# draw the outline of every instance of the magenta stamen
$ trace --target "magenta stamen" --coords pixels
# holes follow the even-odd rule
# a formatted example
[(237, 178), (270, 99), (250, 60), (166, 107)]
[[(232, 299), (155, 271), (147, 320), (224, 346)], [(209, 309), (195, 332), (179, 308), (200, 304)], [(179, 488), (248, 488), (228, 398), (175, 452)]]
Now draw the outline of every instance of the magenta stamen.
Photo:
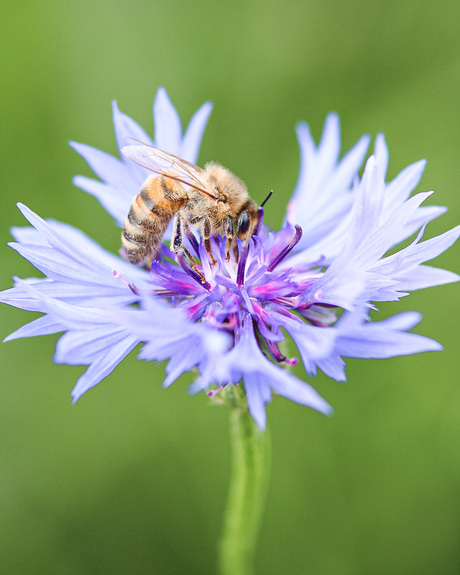
[(294, 236), (291, 240), (276, 257), (273, 262), (269, 265), (268, 270), (269, 272), (273, 271), (276, 267), (290, 252), (297, 244), (300, 240), (302, 236), (302, 230), (300, 226), (294, 225), (296, 231)]
[(238, 325), (237, 321), (234, 316), (227, 322), (219, 322), (213, 315), (209, 318), (205, 318), (209, 326), (226, 331), (232, 334)]
[(156, 290), (140, 290), (133, 284), (129, 282), (124, 278), (122, 277), (118, 271), (114, 270), (112, 270), (112, 272), (115, 278), (118, 279), (125, 285), (136, 295), (149, 294), (149, 295), (153, 294), (156, 295)]
[(206, 395), (212, 397), (214, 396), (222, 390), (225, 387), (222, 383), (219, 387), (206, 393)]
[[(274, 303), (279, 304), (282, 306), (293, 309), (302, 308), (302, 304), (299, 296), (295, 296), (293, 297), (281, 297), (275, 298), (270, 302)], [(305, 308), (307, 307), (309, 306), (305, 306)]]
[(112, 270), (112, 273), (116, 279), (118, 279), (124, 284), (129, 287), (129, 282), (123, 278), (119, 272), (115, 270)]

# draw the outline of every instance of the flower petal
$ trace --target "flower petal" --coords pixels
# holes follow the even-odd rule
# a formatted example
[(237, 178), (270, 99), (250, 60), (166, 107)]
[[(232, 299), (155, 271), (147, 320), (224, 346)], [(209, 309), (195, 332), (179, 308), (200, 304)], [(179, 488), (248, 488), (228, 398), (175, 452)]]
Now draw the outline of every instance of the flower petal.
[(180, 144), (182, 136), (182, 131), (180, 119), (178, 114), (171, 102), (164, 87), (160, 87), (155, 98), (153, 110), (155, 129), (155, 146), (164, 151), (176, 155), (180, 155)]
[(194, 115), (191, 120), (182, 141), (180, 156), (190, 162), (196, 164), (203, 134), (213, 107), (212, 103), (206, 101)]
[(100, 354), (97, 362), (92, 363), (83, 375), (78, 379), (77, 383), (73, 389), (71, 395), (74, 403), (85, 393), (112, 372), (115, 367), (134, 349), (138, 342), (133, 338), (123, 338), (115, 346), (108, 348), (104, 354)]

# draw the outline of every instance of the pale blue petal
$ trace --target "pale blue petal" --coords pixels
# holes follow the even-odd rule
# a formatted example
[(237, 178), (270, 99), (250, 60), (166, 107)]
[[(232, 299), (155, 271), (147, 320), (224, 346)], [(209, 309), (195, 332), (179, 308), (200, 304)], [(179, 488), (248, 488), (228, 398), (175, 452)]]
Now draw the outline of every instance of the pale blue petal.
[(135, 338), (126, 337), (115, 346), (109, 349), (106, 353), (102, 354), (97, 362), (92, 363), (86, 371), (78, 380), (72, 392), (73, 404), (87, 391), (99, 383), (103, 379), (113, 371), (113, 369), (132, 351), (138, 342)]
[(386, 186), (385, 200), (390, 209), (393, 209), (407, 200), (411, 193), (419, 183), (424, 171), (426, 163), (426, 160), (421, 160), (403, 169), (393, 181)]
[[(104, 281), (108, 285), (120, 285), (118, 281), (109, 280), (106, 270), (115, 270), (119, 272), (132, 282), (136, 283), (137, 287), (152, 287), (152, 280), (148, 271), (136, 266), (134, 266), (124, 259), (109, 252), (103, 248), (96, 242), (79, 230), (69, 225), (49, 219), (46, 223), (59, 234), (59, 238), (63, 238), (69, 243), (74, 246), (74, 251), (78, 250), (87, 268), (92, 268), (104, 277)], [(104, 269), (101, 270), (101, 263)]]
[(377, 228), (384, 201), (385, 188), (383, 178), (374, 156), (371, 156), (367, 161), (362, 180), (356, 194), (356, 198), (353, 207), (353, 220), (348, 233), (343, 251), (343, 257), (348, 258), (355, 255), (354, 252), (358, 249), (364, 249), (363, 240), (368, 238)]
[(340, 133), (340, 121), (338, 115), (335, 113), (329, 113), (326, 119), (318, 149), (318, 164), (317, 168), (320, 173), (329, 172), (334, 168), (338, 160), (341, 146)]
[(63, 254), (50, 247), (32, 245), (32, 246), (17, 244), (13, 242), (8, 244), (39, 270), (50, 278), (62, 281), (81, 281), (82, 277), (82, 271), (81, 266), (67, 257)]
[(47, 315), (46, 316), (40, 317), (23, 326), (5, 338), (3, 342), (26, 337), (32, 337), (57, 333), (64, 331), (65, 327), (61, 322)]
[(379, 166), (383, 178), (385, 178), (387, 172), (389, 156), (388, 149), (383, 133), (379, 133), (376, 138), (375, 142), (374, 155)]
[(179, 155), (182, 135), (182, 131), (180, 119), (176, 110), (170, 100), (165, 89), (162, 86), (158, 91), (154, 103), (153, 111), (155, 130), (155, 146), (164, 151), (172, 154)]
[(336, 351), (335, 351), (326, 358), (318, 361), (317, 365), (320, 370), (327, 376), (336, 381), (342, 382), (346, 381), (345, 362)]
[(184, 135), (181, 148), (181, 157), (186, 160), (195, 164), (197, 163), (199, 151), (203, 134), (213, 107), (212, 103), (206, 102), (193, 116)]
[(337, 350), (339, 354), (348, 357), (370, 359), (380, 359), (408, 355), (430, 351), (438, 351), (443, 348), (439, 343), (431, 339), (417, 334), (397, 331), (386, 327), (383, 321), (368, 324), (359, 329), (339, 337), (337, 341)]
[(375, 162), (371, 157), (367, 163), (363, 178), (358, 190), (353, 210), (353, 218), (341, 252), (318, 281), (313, 283), (305, 292), (303, 297), (305, 302), (313, 303), (319, 301), (349, 309), (356, 305), (357, 299), (366, 288), (366, 271), (372, 268), (391, 246), (394, 236), (400, 233), (412, 215), (423, 201), (429, 196), (431, 192), (421, 193), (411, 198), (391, 214), (385, 222), (379, 225), (380, 214), (382, 206), (384, 188), (383, 181)]
[(411, 291), (456, 282), (460, 280), (460, 276), (447, 270), (424, 265), (421, 265), (416, 268), (409, 271), (403, 274), (398, 274), (396, 277), (399, 282), (398, 288), (404, 291), (410, 292)]
[(436, 257), (445, 251), (457, 240), (460, 235), (460, 225), (440, 235), (422, 242), (412, 245), (407, 254), (405, 261), (406, 266), (416, 265), (422, 262), (428, 261)]
[(251, 415), (260, 429), (265, 431), (266, 425), (266, 413), (265, 408), (266, 404), (270, 402), (272, 393), (261, 375), (257, 373), (245, 376), (245, 387), (248, 409)]
[[(380, 321), (378, 324), (388, 329), (403, 331), (407, 331), (412, 329), (422, 321), (423, 317), (420, 312), (412, 311), (407, 311), (405, 312), (399, 313), (386, 319)], [(359, 312), (354, 314), (345, 314), (343, 325), (345, 325), (345, 320), (347, 320), (349, 316), (354, 316), (352, 324), (354, 328), (359, 328), (361, 324), (367, 325), (365, 322), (367, 313), (360, 318)]]
[[(352, 200), (350, 193), (350, 187), (364, 158), (368, 146), (369, 138), (364, 135), (359, 141), (344, 157), (337, 165), (338, 154), (340, 147), (340, 134), (338, 118), (334, 113), (327, 117), (322, 139), (317, 150), (312, 139), (307, 124), (301, 124), (297, 125), (297, 131), (301, 153), (300, 170), (298, 180), (288, 211), (288, 220), (301, 226), (303, 230), (303, 235), (295, 251), (310, 247), (318, 242), (324, 241), (325, 236), (336, 229), (349, 212)], [(315, 253), (329, 253), (318, 248)]]
[[(80, 231), (68, 225), (53, 221), (44, 221), (26, 207), (18, 204), (24, 215), (37, 229), (19, 228), (15, 230), (19, 239), (31, 240), (31, 244), (11, 244), (12, 247), (53, 280), (36, 280), (37, 286), (41, 293), (71, 302), (87, 305), (105, 305), (104, 298), (112, 305), (137, 301), (139, 297), (134, 294), (125, 283), (114, 277), (112, 269), (125, 276), (129, 282), (134, 282), (139, 289), (151, 289), (153, 285), (149, 273), (106, 251)], [(4, 292), (9, 299), (15, 296), (26, 301), (22, 302), (27, 306), (28, 294), (24, 295), (19, 287), (15, 294)]]
[[(457, 281), (457, 276), (449, 272), (437, 271), (430, 271), (433, 269), (428, 267), (423, 271), (419, 271), (417, 268), (420, 264), (436, 257), (449, 248), (458, 238), (460, 234), (460, 225), (441, 235), (422, 242), (420, 242), (424, 229), (420, 231), (416, 239), (407, 247), (392, 255), (377, 262), (372, 269), (376, 273), (390, 277), (399, 282), (397, 288), (401, 290), (408, 289), (410, 285), (414, 289), (418, 289), (432, 285), (439, 285), (438, 282), (444, 277), (447, 283), (451, 281)], [(368, 297), (377, 301), (377, 294), (369, 290)], [(415, 287), (420, 280), (419, 288)], [(380, 296), (378, 300), (383, 301)], [(430, 281), (435, 282), (430, 285)]]
[(130, 342), (133, 338), (116, 326), (115, 327), (105, 324), (101, 326), (95, 326), (88, 329), (69, 331), (62, 335), (57, 342), (54, 358), (55, 363), (73, 365), (88, 365), (97, 361), (114, 346), (115, 346), (129, 338)]
[(16, 241), (20, 243), (40, 245), (49, 245), (44, 236), (34, 228), (30, 227), (14, 227), (10, 229), (11, 234)]
[(33, 295), (39, 299), (43, 306), (43, 310), (59, 319), (67, 329), (94, 329), (98, 325), (105, 325), (111, 323), (111, 317), (107, 310), (72, 305), (40, 294), (33, 286), (24, 284), (27, 290)]
[(381, 359), (430, 351), (438, 351), (443, 348), (439, 343), (431, 339), (408, 331), (418, 324), (421, 319), (421, 314), (414, 312), (405, 312), (384, 320), (377, 322), (368, 321), (368, 315), (358, 308), (355, 312), (343, 314), (337, 325), (337, 330), (339, 331), (334, 352), (325, 360), (318, 362), (318, 366), (327, 376), (339, 381), (345, 381), (345, 363), (340, 355), (356, 358), (375, 359)]
[(84, 144), (73, 142), (69, 142), (70, 146), (85, 159), (89, 166), (101, 180), (118, 188), (130, 188), (132, 185), (132, 178), (130, 172), (126, 167), (123, 161), (105, 152)]
[[(326, 186), (326, 196), (333, 197), (334, 191), (344, 189), (348, 190), (351, 186), (356, 175), (364, 160), (370, 141), (370, 137), (366, 135), (360, 138), (360, 139), (351, 150), (346, 153), (332, 174)], [(323, 204), (326, 208), (326, 202), (323, 201)]]
[(323, 413), (329, 413), (331, 409), (325, 400), (312, 388), (299, 380), (289, 373), (270, 362), (262, 353), (257, 343), (251, 318), (247, 317), (244, 322), (240, 339), (230, 352), (223, 356), (217, 368), (216, 378), (221, 382), (226, 381), (237, 382), (242, 379), (248, 396), (248, 406), (251, 401), (251, 413), (261, 428), (265, 425), (264, 407), (271, 398), (271, 390), (285, 397), (303, 405), (310, 407)]
[(25, 310), (35, 312), (43, 312), (43, 305), (29, 293), (21, 288), (15, 287), (0, 292), (0, 302)]
[(23, 215), (35, 228), (39, 232), (43, 235), (47, 243), (50, 247), (46, 245), (40, 246), (34, 246), (37, 250), (46, 253), (50, 248), (55, 247), (68, 255), (71, 259), (76, 260), (85, 265), (87, 258), (86, 254), (80, 254), (71, 243), (67, 242), (66, 239), (59, 234), (46, 222), (26, 206), (18, 202), (18, 207)]
[(446, 212), (448, 208), (436, 206), (420, 206), (412, 215), (399, 233), (395, 234), (391, 247), (395, 246), (404, 241), (419, 230), (424, 225)]
[(184, 373), (191, 370), (201, 362), (203, 358), (204, 350), (199, 348), (197, 344), (191, 345), (187, 345), (187, 342), (184, 342), (180, 352), (177, 353), (178, 348), (176, 346), (176, 353), (172, 356), (165, 369), (167, 376), (163, 382), (163, 387), (166, 388), (170, 386), (174, 381)]
[(289, 318), (283, 315), (272, 313), (281, 327), (287, 331), (295, 343), (299, 351), (305, 368), (308, 374), (314, 374), (316, 371), (316, 365), (319, 360), (326, 358), (330, 354), (334, 347), (336, 332), (333, 328), (326, 329), (310, 325), (299, 319)]
[(270, 386), (275, 392), (284, 397), (299, 404), (306, 406), (326, 415), (330, 415), (333, 411), (331, 407), (319, 394), (314, 388), (298, 379), (288, 372), (285, 371), (270, 380)]
[(142, 180), (129, 187), (117, 187), (82, 176), (74, 176), (73, 181), (74, 185), (94, 196), (99, 201), (102, 206), (116, 221), (118, 225), (122, 228), (131, 204), (133, 200), (139, 192)]
[[(153, 145), (153, 141), (139, 124), (118, 109), (115, 99), (112, 103), (113, 115), (113, 120), (118, 149), (120, 150), (124, 146), (132, 144), (132, 139), (148, 145)], [(133, 166), (133, 170), (137, 170), (136, 166)]]

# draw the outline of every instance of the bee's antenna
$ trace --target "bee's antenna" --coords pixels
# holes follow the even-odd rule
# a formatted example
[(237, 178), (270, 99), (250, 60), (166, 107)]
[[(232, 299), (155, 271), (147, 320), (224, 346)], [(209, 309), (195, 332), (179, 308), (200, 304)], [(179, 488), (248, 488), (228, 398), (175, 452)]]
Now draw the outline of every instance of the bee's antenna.
[(270, 190), (269, 194), (267, 196), (260, 206), (262, 209), (263, 207), (270, 198), (272, 196), (273, 192), (273, 190)]

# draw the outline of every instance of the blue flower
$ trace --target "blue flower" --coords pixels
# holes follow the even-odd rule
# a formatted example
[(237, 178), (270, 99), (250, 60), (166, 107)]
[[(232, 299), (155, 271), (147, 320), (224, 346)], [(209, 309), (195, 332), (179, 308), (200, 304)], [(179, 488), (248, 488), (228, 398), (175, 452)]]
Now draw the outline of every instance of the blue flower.
[[(23, 205), (18, 206), (33, 227), (12, 229), (16, 243), (9, 244), (44, 274), (45, 278), (16, 279), (14, 287), (1, 293), (0, 301), (45, 314), (11, 334), (7, 339), (64, 332), (57, 342), (55, 362), (89, 365), (72, 392), (74, 401), (104, 378), (139, 343), (143, 343), (139, 358), (149, 361), (167, 361), (164, 387), (172, 384), (182, 373), (195, 369), (198, 377), (190, 387), (193, 393), (205, 390), (213, 396), (229, 385), (243, 383), (250, 412), (261, 429), (266, 426), (266, 407), (274, 393), (327, 414), (332, 408), (311, 386), (286, 369), (299, 361), (285, 350), (286, 335), (293, 341), (308, 376), (316, 374), (318, 369), (337, 381), (346, 380), (344, 358), (384, 358), (442, 349), (437, 342), (409, 331), (422, 319), (418, 313), (406, 312), (381, 321), (373, 321), (369, 314), (378, 302), (395, 301), (416, 289), (457, 281), (457, 274), (422, 264), (446, 250), (460, 236), (460, 226), (437, 237), (421, 242), (426, 224), (444, 212), (445, 208), (421, 206), (430, 193), (411, 195), (423, 173), (424, 161), (409, 166), (388, 184), (385, 180), (389, 153), (382, 135), (377, 136), (374, 153), (366, 162), (362, 178), (358, 177), (369, 143), (365, 136), (340, 160), (339, 120), (333, 113), (327, 118), (320, 144), (316, 146), (305, 123), (297, 127), (302, 161), (298, 181), (281, 230), (271, 232), (261, 220), (256, 234), (246, 243), (238, 242), (238, 258), (226, 259), (225, 238), (210, 238), (216, 263), (212, 266), (200, 237), (189, 238), (189, 248), (197, 262), (199, 274), (180, 256), (173, 254), (165, 243), (148, 271), (107, 252), (79, 231), (66, 224), (43, 220)], [(77, 176), (75, 184), (96, 196), (121, 227), (131, 202), (149, 172), (122, 156), (120, 160), (85, 145), (71, 144), (87, 161), (102, 181)], [(154, 101), (155, 146), (196, 163), (200, 141), (212, 107), (207, 103), (196, 113), (183, 137), (179, 117), (162, 88)], [(130, 138), (152, 144), (149, 136), (114, 105), (114, 123), (119, 149), (132, 144)], [(398, 250), (398, 244), (416, 234), (411, 243)]]

